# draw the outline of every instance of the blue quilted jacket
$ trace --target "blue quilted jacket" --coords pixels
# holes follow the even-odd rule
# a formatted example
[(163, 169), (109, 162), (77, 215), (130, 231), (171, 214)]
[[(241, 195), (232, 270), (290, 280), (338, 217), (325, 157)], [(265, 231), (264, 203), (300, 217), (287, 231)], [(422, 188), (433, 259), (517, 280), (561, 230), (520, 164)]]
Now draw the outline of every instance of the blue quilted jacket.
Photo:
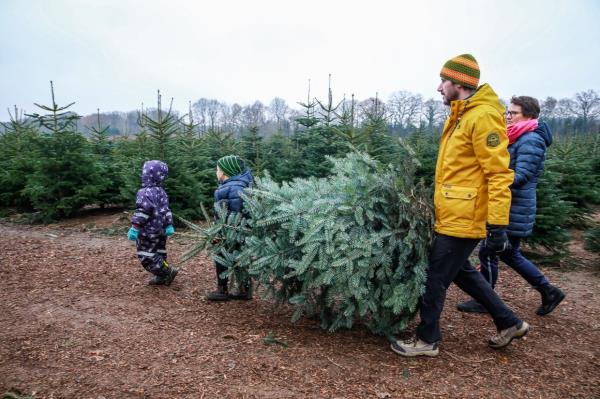
[(528, 237), (532, 232), (536, 214), (536, 190), (539, 178), (543, 170), (547, 147), (552, 144), (552, 134), (546, 123), (540, 121), (536, 130), (525, 133), (508, 147), (510, 155), (510, 168), (515, 171), (514, 181), (511, 187), (512, 199), (510, 211), (509, 225), (507, 231), (508, 235), (519, 237)]
[(245, 172), (239, 175), (233, 176), (221, 183), (214, 193), (215, 207), (225, 203), (229, 212), (241, 212), (243, 208), (243, 201), (240, 195), (243, 190), (251, 186), (253, 179), (250, 169), (245, 171)]

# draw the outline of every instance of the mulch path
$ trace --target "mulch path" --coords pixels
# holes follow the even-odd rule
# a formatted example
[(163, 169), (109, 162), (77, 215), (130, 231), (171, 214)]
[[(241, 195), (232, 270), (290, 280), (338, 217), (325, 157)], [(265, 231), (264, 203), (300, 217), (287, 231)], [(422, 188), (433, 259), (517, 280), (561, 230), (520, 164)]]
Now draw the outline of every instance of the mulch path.
[[(575, 270), (543, 269), (552, 282), (567, 291), (567, 298), (550, 316), (535, 316), (540, 295), (512, 270), (502, 266), (497, 291), (533, 328), (527, 337), (498, 352), (487, 347), (486, 341), (495, 331), (489, 316), (459, 313), (454, 305), (467, 297), (454, 286), (450, 289), (442, 319), (444, 341), (438, 358), (403, 359), (392, 352), (384, 338), (371, 335), (364, 327), (329, 334), (319, 328), (318, 322), (304, 318), (292, 325), (290, 307), (274, 307), (271, 301), (258, 298), (246, 302), (208, 303), (202, 296), (214, 287), (214, 270), (205, 253), (184, 265), (172, 287), (150, 287), (145, 284), (150, 277), (137, 262), (134, 246), (123, 235), (113, 236), (101, 235), (99, 227), (116, 226), (126, 232), (126, 221), (112, 215), (45, 226), (28, 226), (0, 222), (0, 394), (7, 392), (39, 398), (248, 398), (506, 398), (600, 398), (600, 278), (589, 264)], [(179, 259), (191, 242), (176, 234), (168, 245), (170, 259)], [(409, 336), (414, 324), (401, 338)]]

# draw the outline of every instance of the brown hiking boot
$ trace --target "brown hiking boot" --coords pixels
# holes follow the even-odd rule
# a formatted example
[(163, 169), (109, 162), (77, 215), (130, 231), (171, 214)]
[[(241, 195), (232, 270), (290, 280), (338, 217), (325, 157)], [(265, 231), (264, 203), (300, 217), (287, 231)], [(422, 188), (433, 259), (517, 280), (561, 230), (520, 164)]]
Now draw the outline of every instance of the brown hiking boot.
[(399, 339), (391, 344), (391, 349), (396, 353), (402, 356), (409, 357), (425, 356), (434, 357), (438, 355), (439, 351), (437, 342), (432, 344), (427, 343), (416, 337), (406, 340), (400, 341)]
[(489, 346), (494, 349), (499, 349), (509, 345), (513, 339), (517, 339), (521, 338), (527, 334), (529, 330), (529, 326), (527, 322), (521, 321), (515, 325), (506, 329), (499, 331), (495, 336), (491, 337), (488, 343)]

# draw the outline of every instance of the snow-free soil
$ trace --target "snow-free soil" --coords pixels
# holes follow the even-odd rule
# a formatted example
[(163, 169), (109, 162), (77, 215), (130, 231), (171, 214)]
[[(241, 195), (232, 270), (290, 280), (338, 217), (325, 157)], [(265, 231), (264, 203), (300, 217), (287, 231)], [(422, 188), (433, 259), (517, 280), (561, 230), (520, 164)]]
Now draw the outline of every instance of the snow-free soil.
[[(290, 307), (275, 307), (269, 299), (209, 303), (203, 295), (213, 288), (215, 277), (210, 259), (204, 254), (185, 264), (171, 287), (147, 287), (149, 277), (136, 258), (134, 245), (125, 238), (127, 222), (117, 214), (98, 214), (47, 226), (31, 226), (0, 222), (0, 392), (39, 398), (487, 398), (600, 398), (600, 283), (598, 257), (588, 253), (565, 262), (570, 267), (542, 269), (552, 282), (565, 290), (568, 298), (551, 314), (544, 317), (535, 315), (540, 295), (512, 270), (502, 266), (498, 287), (499, 294), (533, 327), (526, 337), (497, 352), (485, 344), (495, 330), (488, 315), (463, 314), (454, 309), (456, 303), (468, 298), (454, 286), (450, 288), (442, 318), (443, 340), (438, 358), (405, 359), (392, 352), (385, 338), (371, 335), (363, 326), (331, 334), (320, 329), (316, 320), (303, 319), (292, 325)], [(178, 232), (168, 243), (169, 258), (176, 262), (193, 243)], [(416, 321), (400, 338), (409, 337)], [(111, 236), (105, 233), (116, 230), (123, 234)]]

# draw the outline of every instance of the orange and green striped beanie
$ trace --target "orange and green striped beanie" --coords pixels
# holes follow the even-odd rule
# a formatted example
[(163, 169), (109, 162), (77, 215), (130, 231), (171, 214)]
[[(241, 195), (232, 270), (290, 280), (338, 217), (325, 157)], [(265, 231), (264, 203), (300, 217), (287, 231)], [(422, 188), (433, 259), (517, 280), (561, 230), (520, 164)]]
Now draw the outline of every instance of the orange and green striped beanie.
[(446, 62), (441, 70), (440, 75), (443, 78), (465, 87), (475, 89), (478, 87), (480, 75), (480, 70), (476, 60), (471, 54), (462, 54), (451, 59)]
[(245, 169), (245, 165), (243, 161), (238, 156), (232, 155), (228, 155), (221, 158), (216, 163), (223, 173), (229, 177), (235, 176), (241, 174)]

